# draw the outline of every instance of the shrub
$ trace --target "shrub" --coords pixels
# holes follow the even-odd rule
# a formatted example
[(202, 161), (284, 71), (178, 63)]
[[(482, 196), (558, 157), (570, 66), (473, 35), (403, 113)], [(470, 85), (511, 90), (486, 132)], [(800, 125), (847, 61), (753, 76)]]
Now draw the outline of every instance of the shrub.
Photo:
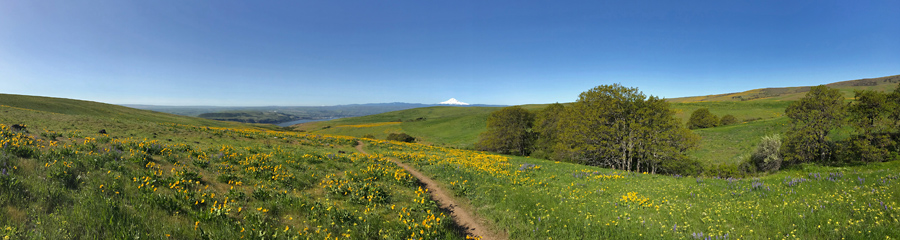
[(725, 126), (735, 124), (737, 123), (737, 119), (732, 115), (729, 115), (731, 114), (723, 116), (720, 120), (720, 126)]
[(366, 134), (362, 137), (364, 138), (373, 139), (375, 139), (375, 136), (372, 134)]
[(386, 139), (388, 140), (406, 142), (412, 143), (415, 142), (415, 138), (405, 133), (390, 133), (387, 137)]
[(761, 137), (763, 138), (751, 155), (751, 162), (756, 166), (759, 171), (776, 171), (781, 167), (782, 159), (780, 154), (781, 142), (781, 138), (778, 134)]
[(701, 108), (694, 111), (691, 115), (687, 124), (688, 128), (692, 129), (705, 128), (716, 127), (719, 123), (718, 117), (711, 113), (710, 113), (708, 108)]

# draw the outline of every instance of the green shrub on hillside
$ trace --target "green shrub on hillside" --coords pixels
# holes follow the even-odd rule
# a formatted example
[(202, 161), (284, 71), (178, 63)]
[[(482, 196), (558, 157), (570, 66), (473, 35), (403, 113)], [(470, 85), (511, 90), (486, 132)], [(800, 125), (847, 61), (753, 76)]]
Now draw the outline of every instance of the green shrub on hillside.
[(690, 118), (687, 124), (688, 128), (692, 129), (705, 128), (716, 127), (719, 123), (718, 117), (711, 113), (710, 113), (708, 108), (701, 108), (696, 110), (692, 113)]
[(413, 137), (405, 133), (390, 133), (387, 137), (386, 139), (389, 140), (396, 141), (413, 143), (416, 139)]
[(776, 171), (781, 167), (782, 159), (780, 154), (781, 144), (781, 136), (775, 135), (764, 136), (756, 148), (752, 153), (750, 158), (752, 163), (756, 166), (757, 170), (762, 171)]
[(719, 125), (721, 126), (725, 126), (735, 124), (737, 123), (737, 119), (732, 115), (729, 114), (724, 116), (720, 119), (720, 121)]

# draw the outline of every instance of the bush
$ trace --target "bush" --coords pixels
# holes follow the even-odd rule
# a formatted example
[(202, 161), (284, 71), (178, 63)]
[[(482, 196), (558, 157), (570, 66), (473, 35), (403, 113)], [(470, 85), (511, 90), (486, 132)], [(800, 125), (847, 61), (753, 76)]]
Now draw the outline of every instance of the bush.
[(388, 140), (406, 142), (413, 143), (415, 142), (415, 138), (405, 133), (390, 133), (387, 137), (386, 139)]
[(731, 114), (723, 116), (720, 120), (720, 126), (725, 126), (735, 124), (737, 123), (737, 119), (732, 115), (729, 115)]
[(781, 142), (781, 138), (778, 134), (761, 137), (763, 138), (751, 155), (751, 161), (759, 171), (776, 171), (781, 167), (782, 159), (780, 154)]
[(701, 108), (694, 111), (691, 115), (687, 124), (688, 128), (691, 129), (705, 128), (716, 127), (719, 123), (718, 117), (711, 113), (710, 113), (708, 108)]
[(375, 139), (375, 136), (372, 134), (366, 134), (362, 137), (364, 138), (371, 139)]

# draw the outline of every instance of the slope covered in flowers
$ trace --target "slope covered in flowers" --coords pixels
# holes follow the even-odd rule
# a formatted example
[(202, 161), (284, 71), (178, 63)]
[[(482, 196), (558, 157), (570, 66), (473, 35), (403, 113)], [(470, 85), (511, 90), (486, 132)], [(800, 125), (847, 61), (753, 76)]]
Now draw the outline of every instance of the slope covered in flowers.
[(400, 159), (419, 168), (454, 191), (458, 197), (470, 200), (478, 215), (488, 219), (508, 232), (510, 239), (604, 239), (608, 238), (683, 239), (893, 239), (900, 236), (900, 173), (896, 162), (848, 168), (833, 168), (808, 166), (803, 170), (794, 170), (760, 178), (746, 179), (699, 178), (626, 172), (527, 158), (517, 158), (413, 144), (378, 141), (371, 144), (374, 151)]
[(0, 239), (150, 238), (155, 239), (403, 239), (409, 238), (452, 239), (461, 237), (453, 227), (448, 216), (431, 201), (412, 176), (382, 156), (355, 153), (352, 148), (358, 143), (355, 138), (253, 129), (234, 129), (148, 122), (139, 120), (60, 114), (6, 107), (0, 107), (0, 176)]

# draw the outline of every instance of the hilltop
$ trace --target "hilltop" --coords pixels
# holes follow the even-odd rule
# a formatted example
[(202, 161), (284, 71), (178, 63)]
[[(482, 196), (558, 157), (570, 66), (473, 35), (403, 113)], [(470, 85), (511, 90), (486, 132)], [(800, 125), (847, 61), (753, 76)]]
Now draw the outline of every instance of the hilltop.
[[(0, 94), (0, 105), (9, 107), (39, 111), (59, 114), (98, 117), (126, 120), (136, 120), (159, 123), (176, 123), (194, 125), (220, 127), (245, 127), (250, 126), (228, 122), (209, 120), (201, 118), (191, 117), (153, 111), (132, 108), (111, 104), (89, 101), (59, 98), (20, 95), (4, 94)], [(274, 126), (268, 125), (253, 125), (253, 127), (266, 128), (274, 128)]]
[[(749, 101), (754, 100), (768, 100), (791, 101), (802, 98), (809, 90), (811, 86), (803, 86), (801, 87), (771, 88), (754, 89), (743, 92), (700, 96), (677, 98), (667, 99), (671, 102), (678, 103), (709, 102)], [(828, 87), (840, 89), (844, 96), (849, 99), (853, 98), (853, 90), (868, 90), (885, 92), (892, 91), (900, 81), (900, 75), (893, 75), (884, 77), (865, 79), (851, 80), (825, 84)]]

